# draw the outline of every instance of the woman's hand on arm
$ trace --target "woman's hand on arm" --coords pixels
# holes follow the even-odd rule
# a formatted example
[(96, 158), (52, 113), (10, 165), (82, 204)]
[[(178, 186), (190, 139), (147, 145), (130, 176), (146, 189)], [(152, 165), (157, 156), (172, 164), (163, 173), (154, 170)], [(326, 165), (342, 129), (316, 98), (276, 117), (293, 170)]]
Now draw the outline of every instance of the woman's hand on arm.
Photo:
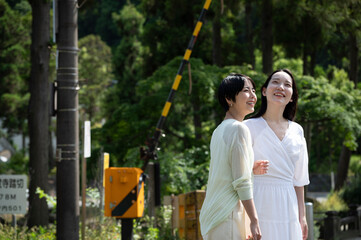
[(301, 218), (300, 217), (300, 221), (302, 232), (302, 239), (305, 240), (307, 239), (308, 235), (308, 227), (306, 218), (305, 216)]
[(303, 240), (306, 240), (308, 236), (308, 228), (307, 223), (305, 210), (304, 195), (304, 187), (299, 187), (295, 186), (294, 188), (295, 188), (298, 204), (299, 216), (299, 221), (301, 226), (302, 232)]
[(257, 213), (254, 204), (253, 199), (250, 199), (246, 200), (242, 200), (242, 203), (250, 219), (250, 229), (252, 234), (251, 239), (255, 240), (259, 240), (262, 238), (261, 233), (261, 231), (259, 225)]
[(269, 161), (267, 160), (257, 160), (254, 162), (253, 169), (253, 174), (256, 175), (262, 175), (267, 173), (268, 171), (269, 165)]

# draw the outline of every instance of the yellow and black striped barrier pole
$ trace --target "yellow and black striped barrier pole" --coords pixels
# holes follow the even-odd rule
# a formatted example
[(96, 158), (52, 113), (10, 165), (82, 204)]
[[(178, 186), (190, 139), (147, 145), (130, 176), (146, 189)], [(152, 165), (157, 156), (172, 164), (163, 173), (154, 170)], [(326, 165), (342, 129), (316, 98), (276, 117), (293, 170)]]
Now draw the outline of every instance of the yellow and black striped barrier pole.
[(154, 159), (156, 155), (155, 156), (155, 151), (159, 140), (164, 123), (167, 117), (175, 95), (181, 80), (184, 67), (189, 61), (194, 45), (196, 41), (201, 28), (203, 24), (203, 20), (212, 0), (206, 0), (192, 35), (182, 61), (179, 68), (171, 89), (167, 100), (163, 108), (161, 116), (158, 121), (155, 132), (151, 140), (148, 144), (149, 149), (145, 153), (143, 149), (143, 157), (142, 157), (145, 161), (144, 165), (143, 165), (142, 169), (144, 172), (146, 168), (150, 159)]

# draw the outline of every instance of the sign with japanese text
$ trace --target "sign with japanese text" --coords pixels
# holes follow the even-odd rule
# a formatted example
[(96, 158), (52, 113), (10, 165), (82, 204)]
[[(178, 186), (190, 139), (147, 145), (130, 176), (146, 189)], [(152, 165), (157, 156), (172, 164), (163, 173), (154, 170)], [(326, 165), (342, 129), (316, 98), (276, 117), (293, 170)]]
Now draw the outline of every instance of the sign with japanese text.
[(27, 175), (0, 175), (0, 214), (25, 214), (27, 210), (27, 201), (26, 197), (27, 181)]

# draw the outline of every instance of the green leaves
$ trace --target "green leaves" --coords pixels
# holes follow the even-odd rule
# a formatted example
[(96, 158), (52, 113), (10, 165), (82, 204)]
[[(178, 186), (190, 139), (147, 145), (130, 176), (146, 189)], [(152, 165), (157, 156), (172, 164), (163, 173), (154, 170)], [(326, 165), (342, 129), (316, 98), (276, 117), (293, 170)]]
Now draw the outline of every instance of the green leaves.
[(22, 14), (16, 10), (12, 10), (4, 0), (0, 0), (0, 86), (0, 116), (3, 120), (3, 127), (7, 129), (9, 134), (17, 133), (21, 133), (25, 132), (24, 126), (27, 115), (27, 111), (29, 98), (27, 82), (30, 72), (30, 29), (26, 29), (30, 24), (29, 12), (25, 12)]
[(100, 105), (100, 101), (108, 85), (110, 84), (113, 77), (112, 73), (111, 56), (111, 49), (101, 40), (99, 36), (93, 35), (89, 35), (79, 40), (79, 47), (80, 51), (79, 56), (79, 78), (80, 82), (79, 101), (81, 107), (89, 120), (94, 120), (99, 121), (100, 119), (99, 111)]
[(356, 145), (352, 144), (361, 133), (359, 113), (360, 109), (360, 91), (353, 88), (353, 83), (348, 78), (346, 73), (342, 70), (334, 69), (334, 77), (328, 81), (323, 76), (315, 79), (311, 77), (301, 77), (299, 87), (301, 87), (300, 92), (299, 113), (296, 118), (303, 122), (332, 122), (340, 127), (346, 134), (352, 134), (348, 138), (349, 146), (353, 145), (352, 149), (354, 149)]
[(38, 187), (36, 189), (36, 194), (38, 194), (40, 199), (45, 198), (46, 201), (49, 207), (53, 209), (52, 210), (54, 213), (56, 210), (57, 202), (56, 197), (51, 196), (44, 192), (45, 191)]

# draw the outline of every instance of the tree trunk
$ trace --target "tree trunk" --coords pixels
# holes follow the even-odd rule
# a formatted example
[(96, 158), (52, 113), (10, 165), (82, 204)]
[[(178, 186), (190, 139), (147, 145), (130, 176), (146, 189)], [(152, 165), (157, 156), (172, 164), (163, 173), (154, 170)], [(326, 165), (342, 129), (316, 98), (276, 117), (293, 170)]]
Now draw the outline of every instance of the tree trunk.
[(31, 0), (32, 12), (32, 32), (31, 55), (31, 72), (29, 86), (31, 97), (30, 96), (28, 123), (29, 125), (30, 149), (29, 172), (30, 179), (29, 188), (29, 212), (28, 227), (39, 226), (44, 226), (48, 224), (49, 217), (47, 204), (45, 198), (41, 198), (35, 193), (37, 186), (48, 193), (48, 149), (49, 141), (48, 137), (49, 117), (49, 83), (48, 79), (49, 71), (49, 63), (50, 53), (48, 45), (50, 35), (49, 31), (50, 27), (50, 1), (35, 0)]
[(336, 179), (335, 190), (340, 190), (343, 186), (347, 177), (348, 169), (351, 156), (351, 151), (344, 145), (343, 144), (342, 148), (338, 164), (338, 168)]
[(267, 74), (267, 75), (272, 73), (273, 69), (273, 52), (272, 48), (273, 46), (272, 15), (272, 0), (263, 0), (262, 5), (262, 57), (263, 73)]
[(303, 75), (307, 75), (309, 74), (308, 69), (308, 56), (307, 45), (305, 42), (303, 45), (303, 57), (302, 55), (303, 63)]
[[(202, 138), (202, 123), (200, 115), (200, 106), (199, 101), (194, 101), (193, 104), (193, 120), (195, 131), (195, 136), (197, 140), (203, 139)], [(199, 100), (198, 98), (197, 100)]]
[[(343, 145), (338, 165), (338, 170), (336, 180), (335, 190), (338, 190), (342, 188), (347, 178), (347, 176), (351, 155), (351, 151), (347, 147)], [(350, 32), (349, 35), (349, 42), (350, 70), (349, 72), (350, 80), (354, 82), (355, 84), (355, 88), (357, 88), (358, 78), (357, 74), (358, 70), (358, 51), (356, 35), (352, 32)]]
[(350, 32), (349, 35), (349, 46), (350, 64), (350, 69), (349, 74), (350, 80), (352, 80), (355, 84), (355, 88), (357, 88), (358, 80), (358, 53), (357, 38), (355, 32)]
[(312, 123), (308, 122), (307, 122), (305, 126), (305, 136), (307, 147), (308, 153), (309, 158), (310, 156), (311, 147), (312, 131)]
[(22, 148), (24, 152), (25, 154), (26, 152), (26, 147), (27, 149), (26, 142), (26, 134), (24, 128), (22, 130)]
[(213, 21), (213, 30), (212, 41), (213, 53), (212, 51), (213, 64), (218, 66), (222, 66), (222, 62), (221, 45), (221, 29), (220, 14), (219, 9), (216, 9), (216, 12)]
[[(321, 156), (322, 146), (320, 142), (321, 141), (316, 141), (316, 158), (317, 166), (318, 168), (321, 164), (322, 160)], [(317, 128), (317, 132), (321, 132), (322, 131), (318, 123), (317, 126), (318, 124)]]
[(252, 9), (252, 0), (246, 0), (245, 11), (246, 30), (246, 35), (248, 54), (249, 59), (251, 66), (252, 64), (252, 69), (255, 69), (255, 57), (254, 53), (253, 34), (252, 21), (251, 17)]
[[(351, 155), (351, 151), (347, 147), (343, 145), (340, 157), (339, 159), (337, 176), (336, 181), (335, 190), (340, 190), (343, 186), (347, 178), (348, 171)], [(350, 70), (349, 72), (350, 80), (354, 82), (355, 84), (355, 88), (357, 88), (358, 78), (357, 74), (358, 70), (358, 51), (356, 35), (355, 36), (354, 32), (350, 32), (349, 35), (349, 42)]]
[(316, 50), (312, 50), (311, 57), (311, 59), (309, 67), (309, 74), (312, 76), (314, 76), (314, 70), (316, 66)]

